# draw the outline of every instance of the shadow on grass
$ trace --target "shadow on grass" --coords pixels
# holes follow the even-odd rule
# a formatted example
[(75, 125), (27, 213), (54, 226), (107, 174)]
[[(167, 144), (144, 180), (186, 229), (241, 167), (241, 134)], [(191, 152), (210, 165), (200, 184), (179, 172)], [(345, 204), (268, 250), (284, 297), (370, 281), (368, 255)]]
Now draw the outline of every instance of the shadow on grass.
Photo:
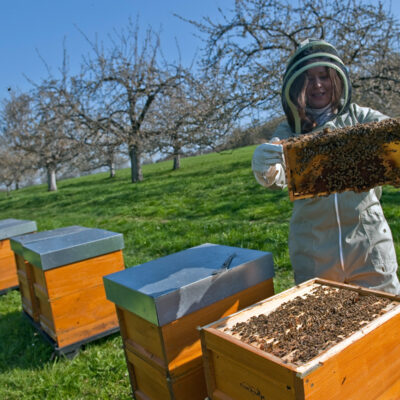
[(120, 331), (117, 331), (101, 338), (82, 344), (77, 354), (78, 356), (80, 352), (86, 351), (90, 351), (93, 349), (100, 348), (105, 348), (109, 345), (110, 345), (116, 341), (120, 342), (118, 347), (119, 347), (122, 356), (123, 354), (123, 349), (121, 336)]
[(114, 340), (120, 336), (120, 332), (115, 332), (91, 342), (83, 343), (68, 355), (60, 354), (56, 354), (53, 347), (29, 321), (27, 317), (20, 312), (12, 312), (4, 316), (0, 316), (0, 373), (15, 369), (41, 369), (45, 364), (53, 362), (55, 358), (63, 359), (64, 358), (72, 359), (79, 355), (82, 351), (91, 349), (97, 346), (106, 346), (108, 341)]
[(33, 328), (27, 319), (23, 316), (22, 312), (14, 311), (0, 316), (0, 373), (17, 368), (24, 369), (32, 369), (39, 368), (50, 361), (53, 351), (52, 347), (48, 345), (38, 332)]

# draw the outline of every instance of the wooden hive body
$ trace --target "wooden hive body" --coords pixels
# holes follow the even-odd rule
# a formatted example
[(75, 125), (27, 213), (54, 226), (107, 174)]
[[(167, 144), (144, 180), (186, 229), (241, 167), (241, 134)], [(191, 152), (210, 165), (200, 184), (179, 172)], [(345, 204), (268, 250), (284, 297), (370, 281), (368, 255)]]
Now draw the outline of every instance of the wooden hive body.
[(0, 294), (4, 293), (11, 289), (18, 287), (18, 280), (16, 264), (14, 253), (11, 248), (10, 241), (10, 237), (34, 232), (37, 228), (36, 223), (32, 221), (12, 219), (0, 220)]
[(10, 243), (9, 239), (5, 239), (0, 241), (0, 293), (5, 290), (9, 288), (18, 287), (18, 280), (15, 259), (13, 251), (11, 250)]
[[(122, 249), (120, 249), (77, 261), (47, 268), (38, 264), (40, 258), (36, 259), (28, 252), (24, 254), (15, 253), (23, 310), (29, 316), (36, 327), (49, 338), (58, 353), (66, 353), (82, 344), (108, 333), (118, 330), (118, 320), (113, 303), (107, 300), (102, 279), (104, 275), (123, 270), (124, 264)], [(45, 247), (48, 238), (41, 239), (41, 245)], [(78, 258), (84, 258), (80, 254)], [(31, 260), (26, 260), (26, 256)]]
[(122, 250), (47, 271), (42, 270), (33, 266), (33, 290), (37, 301), (40, 326), (57, 344), (61, 348), (83, 341), (96, 336), (105, 331), (109, 331), (118, 326), (117, 316), (113, 304), (106, 299), (102, 280), (102, 276), (124, 269), (124, 264)]
[[(321, 400), (345, 399), (350, 400), (386, 400), (400, 398), (400, 344), (398, 340), (398, 334), (400, 326), (400, 296), (394, 296), (346, 285), (315, 279), (259, 303), (233, 315), (202, 328), (201, 336), (209, 398), (213, 400), (249, 400), (258, 399), (281, 400)], [(395, 304), (391, 310), (380, 316), (357, 332), (340, 342), (303, 365), (294, 365), (242, 341), (223, 330), (260, 313), (268, 313), (271, 308), (300, 294), (319, 284), (354, 290), (364, 293), (372, 293), (392, 299)]]
[(200, 337), (197, 328), (212, 321), (217, 320), (274, 294), (273, 281), (270, 279), (257, 285), (215, 303), (162, 326), (158, 326), (121, 307), (117, 307), (121, 334), (123, 339), (126, 358), (132, 386), (135, 395), (138, 399), (173, 400), (203, 400), (206, 396), (206, 386), (203, 369)]
[(333, 131), (321, 131), (313, 133), (299, 135), (282, 141), (286, 165), (286, 174), (289, 193), (291, 200), (327, 195), (336, 192), (351, 190), (358, 192), (365, 191), (377, 186), (388, 184), (396, 186), (400, 186), (400, 120), (394, 119), (389, 119), (379, 122), (374, 122), (343, 128), (339, 128)]
[[(274, 294), (273, 281), (272, 254), (263, 252), (209, 244), (193, 248), (104, 277), (107, 298), (115, 302), (132, 389), (136, 399), (145, 400), (203, 400), (206, 396), (206, 385), (203, 368), (201, 346), (198, 327), (235, 312)], [(213, 275), (216, 268), (232, 253), (236, 254), (229, 269)]]
[(25, 313), (35, 322), (39, 322), (39, 317), (40, 313), (38, 300), (35, 295), (34, 288), (34, 279), (33, 270), (34, 266), (25, 260), (21, 254), (15, 254), (15, 261), (17, 269), (17, 273), (22, 304), (22, 307)]

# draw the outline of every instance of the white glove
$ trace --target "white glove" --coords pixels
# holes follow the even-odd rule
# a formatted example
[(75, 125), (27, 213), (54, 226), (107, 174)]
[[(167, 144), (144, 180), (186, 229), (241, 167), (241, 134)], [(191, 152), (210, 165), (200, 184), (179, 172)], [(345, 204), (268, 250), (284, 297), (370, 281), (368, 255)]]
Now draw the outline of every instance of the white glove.
[[(266, 187), (277, 185), (283, 188), (285, 185), (285, 177), (283, 153), (283, 148), (281, 144), (265, 143), (260, 145), (255, 149), (252, 160), (252, 167), (256, 180), (262, 185)], [(270, 142), (275, 142), (279, 140), (278, 138), (273, 138)]]

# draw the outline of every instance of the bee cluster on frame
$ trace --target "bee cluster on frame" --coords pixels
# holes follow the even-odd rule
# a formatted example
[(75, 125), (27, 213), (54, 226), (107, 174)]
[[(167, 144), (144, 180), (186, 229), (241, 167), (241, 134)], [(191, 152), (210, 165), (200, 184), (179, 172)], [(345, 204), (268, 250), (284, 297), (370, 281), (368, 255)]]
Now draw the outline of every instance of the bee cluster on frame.
[(332, 193), (350, 190), (357, 192), (365, 191), (377, 186), (388, 184), (398, 187), (400, 183), (400, 121), (396, 119), (387, 119), (380, 122), (374, 122), (333, 130), (325, 129), (318, 132), (290, 137), (283, 142), (285, 158), (287, 169), (288, 187), (292, 199), (327, 195)]

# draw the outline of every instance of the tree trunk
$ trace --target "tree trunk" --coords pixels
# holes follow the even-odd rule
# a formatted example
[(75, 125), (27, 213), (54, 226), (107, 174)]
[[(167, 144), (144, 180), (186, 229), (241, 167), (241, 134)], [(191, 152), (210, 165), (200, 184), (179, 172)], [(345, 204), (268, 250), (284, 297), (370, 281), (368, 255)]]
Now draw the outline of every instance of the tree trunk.
[(112, 160), (109, 165), (110, 178), (114, 178), (116, 174), (115, 165), (115, 164)]
[(173, 170), (178, 170), (180, 167), (180, 158), (181, 160), (180, 154), (175, 154), (173, 161)]
[(56, 172), (55, 167), (51, 166), (48, 166), (47, 169), (47, 175), (48, 187), (48, 191), (57, 191), (56, 174)]
[(129, 148), (129, 154), (131, 165), (131, 181), (132, 183), (136, 183), (142, 181), (143, 179), (142, 169), (141, 164), (141, 153), (139, 148), (135, 145), (134, 145)]
[(173, 164), (173, 170), (178, 170), (180, 167), (181, 150), (182, 146), (179, 139), (177, 138), (174, 139), (173, 150), (174, 159)]

